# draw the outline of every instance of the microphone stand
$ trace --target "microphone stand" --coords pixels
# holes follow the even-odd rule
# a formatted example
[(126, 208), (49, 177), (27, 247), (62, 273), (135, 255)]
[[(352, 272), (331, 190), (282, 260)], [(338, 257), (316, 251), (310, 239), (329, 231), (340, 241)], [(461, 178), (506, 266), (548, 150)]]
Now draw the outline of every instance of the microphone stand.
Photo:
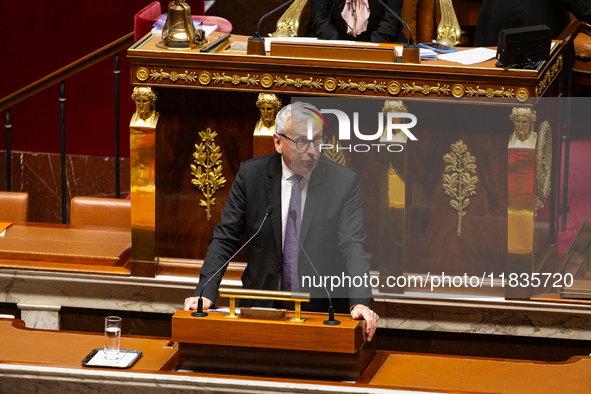
[(267, 17), (272, 14), (286, 6), (294, 2), (294, 0), (289, 0), (273, 10), (264, 15), (259, 21), (254, 36), (248, 38), (247, 49), (247, 55), (258, 55), (265, 56), (266, 54), (264, 43), (264, 38), (260, 37), (259, 32), (262, 21)]
[[(406, 22), (396, 13), (381, 0), (378, 0), (378, 2), (401, 22), (405, 25), (408, 30), (409, 34), (408, 43), (403, 46), (402, 63), (411, 63), (420, 64), (420, 47), (414, 44), (414, 42), (410, 28)], [(397, 57), (395, 48), (394, 50)]]
[[(296, 220), (297, 214), (295, 210), (290, 211), (290, 216), (293, 222), (297, 242), (299, 246), (299, 250), (302, 250), (317, 276), (320, 277), (320, 276), (314, 265), (301, 244), (297, 230)], [(330, 295), (330, 294), (325, 286), (323, 286), (327, 294), (328, 299), (329, 303), (329, 319), (324, 321), (323, 324), (328, 325), (339, 325), (342, 323), (334, 318), (334, 309)]]
[(198, 317), (204, 317), (209, 316), (207, 312), (203, 311), (203, 294), (204, 290), (214, 277), (224, 269), (230, 262), (250, 241), (256, 237), (261, 230), (267, 218), (273, 211), (273, 207), (269, 206), (266, 211), (266, 213), (262, 222), (255, 234), (246, 241), (224, 264), (206, 281), (201, 290), (199, 295), (197, 311), (191, 313), (191, 316)]

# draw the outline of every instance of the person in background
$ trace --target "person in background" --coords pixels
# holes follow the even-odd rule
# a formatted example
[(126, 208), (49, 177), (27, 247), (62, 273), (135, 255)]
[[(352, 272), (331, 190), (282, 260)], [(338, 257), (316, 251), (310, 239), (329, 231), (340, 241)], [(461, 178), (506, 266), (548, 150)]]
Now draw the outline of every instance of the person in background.
[[(402, 31), (403, 25), (398, 19), (382, 6), (378, 0), (310, 0), (312, 19), (312, 34), (320, 39), (335, 40), (348, 40), (381, 43), (388, 43), (393, 42), (404, 43), (408, 41)], [(403, 6), (403, 0), (382, 0), (386, 5), (399, 15)]]

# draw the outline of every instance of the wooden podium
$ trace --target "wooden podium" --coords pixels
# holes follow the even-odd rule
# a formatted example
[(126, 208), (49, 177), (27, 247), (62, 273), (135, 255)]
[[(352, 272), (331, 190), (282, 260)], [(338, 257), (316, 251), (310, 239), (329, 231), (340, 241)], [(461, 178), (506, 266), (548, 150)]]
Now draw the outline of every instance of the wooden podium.
[(336, 315), (341, 325), (327, 326), (323, 324), (327, 314), (315, 313), (303, 313), (304, 322), (300, 323), (283, 320), (227, 319), (224, 312), (211, 312), (205, 317), (192, 317), (190, 311), (177, 311), (172, 319), (172, 339), (179, 344), (179, 370), (185, 370), (229, 374), (303, 378), (333, 380), (357, 380), (374, 356), (374, 342), (365, 342), (363, 332), (364, 321), (353, 321), (348, 315)]

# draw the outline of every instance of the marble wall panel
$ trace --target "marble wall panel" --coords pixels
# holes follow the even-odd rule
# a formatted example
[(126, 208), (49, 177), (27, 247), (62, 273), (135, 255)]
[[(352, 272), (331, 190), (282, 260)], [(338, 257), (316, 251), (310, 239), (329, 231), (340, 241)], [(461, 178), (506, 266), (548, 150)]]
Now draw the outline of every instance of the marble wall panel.
[[(29, 192), (29, 221), (33, 222), (56, 223), (62, 223), (61, 168), (61, 156), (57, 154), (20, 152), (12, 152), (12, 191)], [(69, 221), (69, 203), (72, 198), (78, 196), (115, 198), (115, 158), (109, 157), (67, 155), (66, 160), (66, 191), (68, 223)], [(129, 158), (120, 158), (120, 194), (123, 198), (130, 193)], [(0, 190), (7, 190), (7, 175), (6, 152), (0, 150)]]

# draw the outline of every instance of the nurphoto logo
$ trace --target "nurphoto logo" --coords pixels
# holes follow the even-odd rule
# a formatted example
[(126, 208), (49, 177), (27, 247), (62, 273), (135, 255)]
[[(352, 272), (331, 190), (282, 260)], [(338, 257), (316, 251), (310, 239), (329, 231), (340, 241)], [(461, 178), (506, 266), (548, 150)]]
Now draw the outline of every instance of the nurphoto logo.
[[(306, 107), (310, 112), (305, 114), (310, 116), (307, 123), (308, 139), (313, 139), (313, 126), (315, 122), (322, 128), (328, 131), (327, 123), (322, 114), (331, 114), (336, 116), (338, 123), (338, 140), (341, 142), (351, 140), (351, 128), (356, 138), (360, 140), (365, 141), (376, 141), (377, 143), (368, 144), (336, 145), (325, 143), (320, 145), (320, 150), (345, 150), (357, 152), (369, 152), (373, 147), (379, 152), (382, 147), (391, 152), (400, 152), (405, 148), (400, 144), (392, 143), (394, 140), (395, 130), (400, 130), (412, 141), (418, 140), (409, 129), (417, 125), (417, 119), (415, 115), (404, 112), (388, 112), (385, 114), (378, 111), (378, 130), (373, 134), (362, 134), (359, 128), (359, 112), (353, 112), (353, 122), (351, 122), (348, 114), (343, 111), (335, 109), (321, 109), (319, 112), (311, 108)], [(384, 115), (386, 115), (386, 127), (384, 130)], [(411, 121), (407, 123), (400, 123), (407, 119)]]

